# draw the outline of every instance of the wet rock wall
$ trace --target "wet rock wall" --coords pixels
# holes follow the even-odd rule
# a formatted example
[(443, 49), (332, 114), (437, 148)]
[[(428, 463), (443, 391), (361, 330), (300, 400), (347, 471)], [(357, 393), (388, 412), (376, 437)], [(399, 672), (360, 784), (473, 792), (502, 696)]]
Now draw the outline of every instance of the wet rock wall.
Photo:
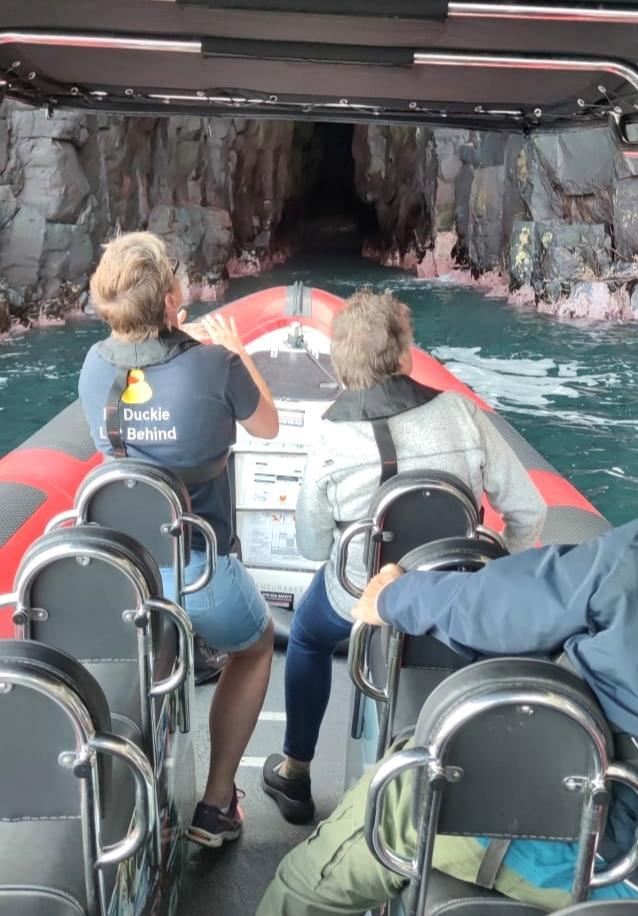
[[(115, 232), (148, 227), (162, 235), (182, 262), (197, 295), (213, 297), (227, 277), (258, 271), (285, 257), (304, 235), (289, 228), (305, 218), (304, 201), (322, 164), (322, 148), (314, 124), (236, 119), (110, 117), (61, 112), (48, 121), (43, 113), (8, 103), (0, 111), (0, 333), (14, 320), (27, 324), (40, 317), (54, 318), (88, 305), (88, 278), (103, 242)], [(366, 241), (363, 252), (387, 264), (412, 268), (422, 277), (450, 276), (455, 282), (475, 283), (551, 314), (568, 317), (632, 318), (638, 310), (638, 161), (623, 158), (605, 128), (524, 136), (442, 128), (390, 127), (374, 124), (354, 126), (352, 144), (355, 194), (376, 212), (378, 228)]]
[(7, 103), (0, 111), (0, 333), (13, 321), (28, 323), (39, 318), (56, 318), (73, 309), (84, 309), (88, 300), (88, 277), (99, 255), (100, 245), (116, 232), (147, 228), (161, 234), (182, 262), (197, 293), (212, 298), (227, 275), (255, 272), (283, 255), (276, 232), (286, 203), (303, 193), (317, 158), (312, 149), (312, 125), (235, 119), (109, 117), (59, 112), (49, 121), (42, 112)]
[(355, 128), (354, 148), (357, 165), (357, 187), (366, 200), (376, 207), (380, 225), (379, 238), (368, 242), (367, 254), (389, 264), (414, 268), (422, 277), (450, 276), (458, 282), (472, 282), (552, 315), (577, 318), (633, 318), (638, 301), (638, 163), (621, 155), (607, 129), (588, 129), (524, 136), (440, 128), (399, 129), (373, 125)]

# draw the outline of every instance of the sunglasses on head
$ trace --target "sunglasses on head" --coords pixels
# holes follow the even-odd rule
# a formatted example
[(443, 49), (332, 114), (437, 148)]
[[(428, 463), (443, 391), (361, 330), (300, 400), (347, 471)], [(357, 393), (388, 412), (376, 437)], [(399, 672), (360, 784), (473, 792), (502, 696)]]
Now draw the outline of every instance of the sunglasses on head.
[(169, 258), (169, 265), (172, 271), (173, 277), (175, 277), (180, 265), (180, 261), (175, 258)]

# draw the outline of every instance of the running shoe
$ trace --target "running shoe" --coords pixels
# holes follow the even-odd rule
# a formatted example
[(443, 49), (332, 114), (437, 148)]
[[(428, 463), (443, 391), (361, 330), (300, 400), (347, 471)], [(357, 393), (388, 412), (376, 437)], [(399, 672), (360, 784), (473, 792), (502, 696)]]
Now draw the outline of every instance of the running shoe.
[(244, 797), (244, 793), (233, 788), (233, 797), (228, 809), (223, 809), (200, 802), (197, 804), (192, 821), (186, 835), (189, 840), (207, 848), (218, 848), (225, 842), (236, 840), (241, 832), (244, 814), (238, 800)]

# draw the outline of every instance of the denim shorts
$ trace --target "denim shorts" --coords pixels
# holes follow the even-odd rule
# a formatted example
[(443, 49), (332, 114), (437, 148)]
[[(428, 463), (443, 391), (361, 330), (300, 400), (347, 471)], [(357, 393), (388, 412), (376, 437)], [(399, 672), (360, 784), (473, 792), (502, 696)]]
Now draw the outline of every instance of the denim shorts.
[[(244, 566), (233, 556), (218, 556), (216, 570), (209, 584), (198, 592), (186, 596), (185, 607), (195, 630), (209, 646), (226, 651), (240, 651), (254, 644), (265, 633), (270, 617), (269, 608)], [(205, 553), (191, 550), (191, 560), (186, 569), (185, 580), (189, 585), (202, 574), (205, 564)], [(162, 568), (161, 572), (165, 595), (170, 599), (174, 598), (174, 574), (172, 568)]]

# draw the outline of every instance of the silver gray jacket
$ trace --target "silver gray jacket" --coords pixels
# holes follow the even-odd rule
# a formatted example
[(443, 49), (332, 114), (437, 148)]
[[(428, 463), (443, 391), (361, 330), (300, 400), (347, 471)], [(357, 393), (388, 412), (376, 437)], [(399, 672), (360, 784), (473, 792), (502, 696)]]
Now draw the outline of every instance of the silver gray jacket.
[[(356, 392), (360, 403), (353, 413), (365, 417), (368, 395), (388, 399), (387, 419), (397, 454), (398, 472), (422, 469), (444, 471), (455, 475), (468, 485), (479, 503), (484, 492), (488, 495), (491, 505), (502, 514), (506, 525), (504, 535), (510, 553), (534, 545), (543, 525), (547, 508), (517, 456), (473, 401), (454, 392), (443, 392), (428, 402), (406, 409), (411, 401), (394, 397), (395, 391), (423, 387), (401, 375), (365, 392)], [(337, 582), (335, 567), (340, 522), (350, 522), (367, 516), (371, 499), (380, 482), (381, 463), (371, 424), (368, 420), (339, 420), (323, 419), (315, 442), (311, 445), (296, 510), (296, 536), (299, 550), (307, 558), (326, 562), (326, 588), (332, 607), (348, 620), (355, 600)], [(362, 588), (366, 578), (363, 559), (363, 537), (351, 542), (347, 575)], [(354, 392), (345, 392), (341, 397), (353, 398)]]

